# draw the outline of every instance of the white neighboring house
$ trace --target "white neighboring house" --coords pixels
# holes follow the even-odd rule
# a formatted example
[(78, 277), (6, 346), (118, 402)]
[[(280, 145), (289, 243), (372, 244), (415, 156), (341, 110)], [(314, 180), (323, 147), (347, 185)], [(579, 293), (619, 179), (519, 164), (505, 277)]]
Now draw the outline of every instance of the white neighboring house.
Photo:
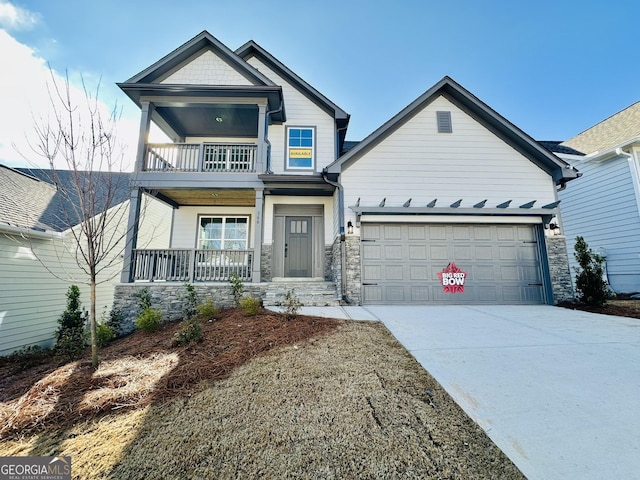
[[(58, 326), (57, 321), (66, 306), (66, 293), (70, 284), (77, 284), (81, 290), (81, 299), (86, 310), (89, 306), (89, 292), (86, 275), (77, 265), (74, 254), (75, 242), (61, 212), (60, 198), (54, 185), (45, 180), (51, 176), (48, 170), (14, 169), (0, 165), (0, 355), (7, 355), (16, 350), (29, 345), (51, 346), (54, 341), (54, 333)], [(156, 201), (149, 201), (145, 209), (146, 221), (141, 224), (141, 236), (148, 245), (167, 242), (168, 226), (163, 221), (167, 214), (167, 207)], [(116, 258), (113, 267), (102, 275), (102, 279), (116, 277), (97, 286), (97, 315), (104, 309), (110, 310), (113, 302), (114, 285), (122, 266), (121, 259), (122, 249), (116, 249), (113, 254)], [(128, 186), (130, 173), (116, 173), (121, 183), (116, 202), (127, 208), (129, 192)], [(69, 178), (69, 172), (61, 171), (57, 173), (62, 182)], [(116, 227), (124, 232), (126, 225), (122, 223)]]
[(606, 257), (606, 271), (610, 286), (617, 293), (640, 292), (640, 102), (637, 102), (561, 144), (577, 151), (573, 155), (564, 153), (558, 154), (578, 169), (582, 174), (580, 181), (569, 184), (566, 189), (560, 192), (562, 220), (568, 244), (571, 266), (576, 266), (573, 250), (576, 236), (582, 236), (592, 250)]
[[(234, 51), (204, 31), (119, 86), (141, 110), (140, 137), (131, 197), (133, 206), (141, 195), (149, 192), (172, 207), (172, 238), (162, 249), (143, 249), (135, 239), (136, 208), (130, 208), (129, 239), (119, 291), (123, 301), (142, 286), (154, 289), (157, 299), (171, 296), (171, 286), (186, 281), (198, 284), (199, 291), (220, 291), (234, 272), (268, 302), (285, 288), (295, 288), (299, 296), (319, 283), (331, 285), (332, 299), (307, 295), (303, 302), (308, 305), (344, 302), (355, 304), (554, 303), (572, 297), (564, 236), (547, 237), (548, 226), (558, 212), (556, 190), (577, 177), (575, 170), (447, 76), (357, 145), (345, 141), (350, 116), (252, 40)], [(439, 275), (454, 263), (467, 274), (464, 288), (450, 294)], [(166, 133), (173, 143), (153, 144), (146, 142), (152, 121)]]

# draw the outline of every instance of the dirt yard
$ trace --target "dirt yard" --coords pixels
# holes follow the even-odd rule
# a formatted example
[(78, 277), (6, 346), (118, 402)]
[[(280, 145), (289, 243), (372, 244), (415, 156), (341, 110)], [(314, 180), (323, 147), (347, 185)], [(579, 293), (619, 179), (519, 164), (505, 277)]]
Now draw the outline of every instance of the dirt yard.
[(380, 323), (344, 321), (302, 316), (290, 322), (268, 311), (250, 319), (237, 310), (226, 310), (217, 321), (203, 324), (204, 342), (186, 347), (173, 347), (170, 342), (178, 326), (175, 322), (153, 334), (134, 333), (102, 350), (100, 368), (93, 372), (87, 360), (52, 366), (45, 364), (22, 370), (13, 363), (0, 364), (0, 455), (71, 455), (74, 478), (103, 479), (194, 478), (360, 478), (523, 479), (521, 473)]

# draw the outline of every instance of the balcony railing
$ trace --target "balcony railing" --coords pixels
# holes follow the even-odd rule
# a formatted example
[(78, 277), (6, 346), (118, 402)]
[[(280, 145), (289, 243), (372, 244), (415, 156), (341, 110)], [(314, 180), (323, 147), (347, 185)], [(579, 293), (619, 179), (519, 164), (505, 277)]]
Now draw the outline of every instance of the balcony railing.
[(223, 281), (228, 281), (233, 273), (237, 274), (243, 281), (250, 281), (253, 256), (253, 250), (213, 250), (191, 249), (136, 249), (133, 256), (134, 264), (134, 281), (165, 281), (188, 282)]
[(243, 173), (256, 171), (257, 144), (228, 144), (206, 143), (200, 144), (180, 143), (170, 144), (148, 144), (145, 157), (145, 170), (153, 172), (177, 171), (184, 172), (232, 172)]

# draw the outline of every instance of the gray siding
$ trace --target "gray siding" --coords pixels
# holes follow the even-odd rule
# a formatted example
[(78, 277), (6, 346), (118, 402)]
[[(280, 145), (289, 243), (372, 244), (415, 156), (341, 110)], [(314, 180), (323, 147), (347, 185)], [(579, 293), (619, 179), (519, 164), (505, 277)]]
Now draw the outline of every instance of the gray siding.
[(579, 179), (569, 183), (564, 191), (559, 192), (564, 233), (566, 237), (572, 274), (574, 276), (576, 264), (573, 249), (576, 236), (583, 236), (591, 248), (598, 253), (605, 248), (608, 274), (612, 288), (618, 292), (640, 291), (640, 217), (629, 163), (626, 158), (616, 158), (602, 162), (596, 161), (577, 163), (576, 166), (584, 175)]

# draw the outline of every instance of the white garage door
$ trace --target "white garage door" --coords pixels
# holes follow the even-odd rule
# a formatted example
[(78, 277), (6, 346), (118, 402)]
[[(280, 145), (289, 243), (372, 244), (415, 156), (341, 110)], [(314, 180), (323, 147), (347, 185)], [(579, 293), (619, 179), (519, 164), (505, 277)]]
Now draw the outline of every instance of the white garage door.
[[(439, 224), (375, 224), (363, 223), (361, 231), (362, 285), (362, 300), (364, 304), (533, 304), (544, 303), (544, 292), (539, 247), (536, 241), (535, 227), (531, 225)], [(466, 274), (463, 285), (459, 285), (459, 274), (451, 283), (463, 288), (445, 288), (439, 274), (452, 263)]]

